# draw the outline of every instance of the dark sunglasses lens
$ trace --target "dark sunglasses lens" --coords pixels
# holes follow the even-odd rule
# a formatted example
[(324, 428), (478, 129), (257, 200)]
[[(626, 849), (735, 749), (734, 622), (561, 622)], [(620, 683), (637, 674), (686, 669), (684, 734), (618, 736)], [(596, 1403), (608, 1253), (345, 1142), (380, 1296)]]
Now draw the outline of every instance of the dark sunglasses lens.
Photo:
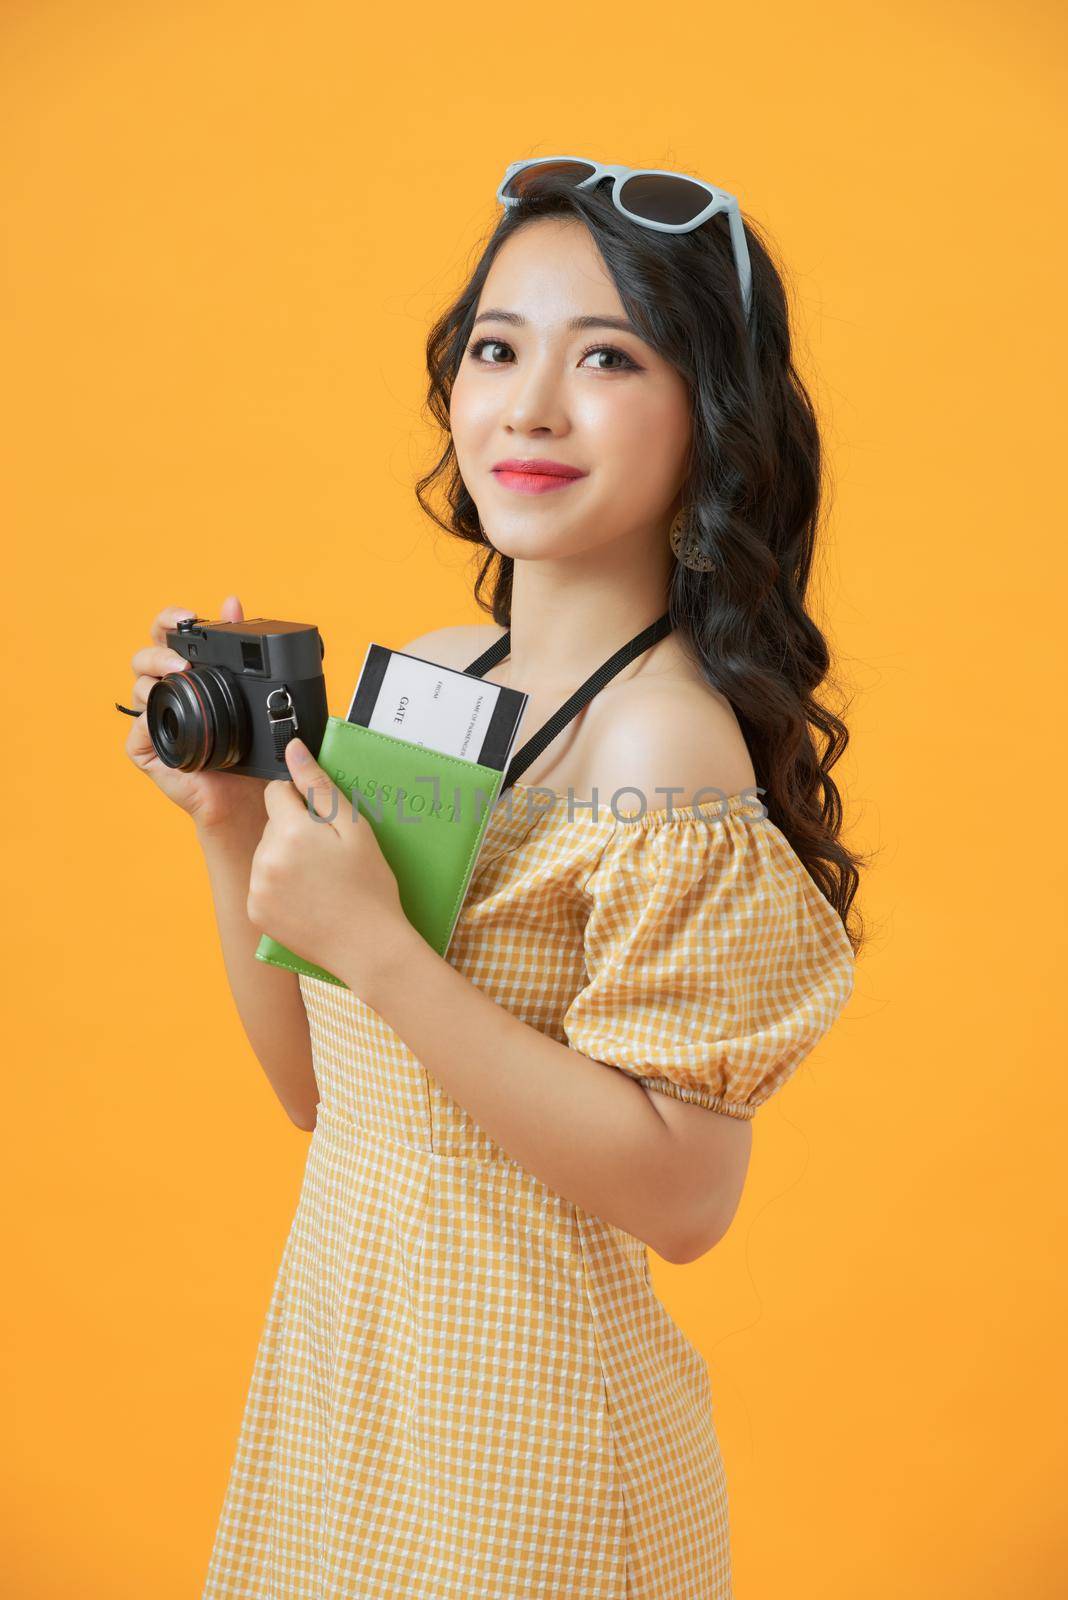
[(525, 195), (535, 193), (540, 182), (546, 178), (576, 184), (591, 176), (595, 169), (590, 163), (575, 161), (545, 161), (523, 168), (512, 176), (505, 185), (503, 193), (507, 198), (521, 198)]
[(656, 174), (640, 174), (626, 178), (619, 192), (619, 200), (622, 206), (641, 218), (669, 224), (682, 224), (693, 221), (712, 201), (713, 196), (705, 186), (682, 177)]

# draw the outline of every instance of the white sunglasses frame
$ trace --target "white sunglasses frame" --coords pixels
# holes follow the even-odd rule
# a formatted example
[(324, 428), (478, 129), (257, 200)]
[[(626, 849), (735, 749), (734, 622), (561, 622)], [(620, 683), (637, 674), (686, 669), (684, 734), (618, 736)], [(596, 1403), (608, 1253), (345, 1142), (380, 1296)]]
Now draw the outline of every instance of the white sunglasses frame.
[[(737, 197), (707, 181), (667, 169), (650, 169), (598, 163), (589, 158), (570, 155), (558, 155), (523, 159), (508, 164), (495, 196), (502, 205), (509, 206), (521, 203), (522, 197), (506, 195), (504, 191), (510, 179), (523, 169), (547, 163), (576, 162), (593, 168), (592, 174), (572, 186), (579, 189), (591, 187), (608, 176), (612, 178), (612, 200), (617, 209), (630, 220), (656, 231), (675, 233), (691, 231), (715, 215), (723, 212), (727, 214), (745, 315), (748, 324), (751, 308), (751, 265)], [(620, 201), (619, 192), (625, 179), (634, 176), (666, 176), (682, 179), (709, 191), (709, 204), (691, 221), (679, 224), (662, 223), (631, 212)]]

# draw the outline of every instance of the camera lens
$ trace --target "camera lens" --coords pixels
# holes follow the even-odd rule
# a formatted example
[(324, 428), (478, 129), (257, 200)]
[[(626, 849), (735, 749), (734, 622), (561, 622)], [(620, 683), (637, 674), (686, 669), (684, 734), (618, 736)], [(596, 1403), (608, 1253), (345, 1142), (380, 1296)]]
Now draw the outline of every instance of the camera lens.
[(146, 702), (148, 731), (155, 751), (164, 765), (184, 771), (224, 769), (240, 762), (248, 752), (249, 722), (247, 707), (232, 674), (221, 667), (200, 665), (166, 675), (151, 687)]

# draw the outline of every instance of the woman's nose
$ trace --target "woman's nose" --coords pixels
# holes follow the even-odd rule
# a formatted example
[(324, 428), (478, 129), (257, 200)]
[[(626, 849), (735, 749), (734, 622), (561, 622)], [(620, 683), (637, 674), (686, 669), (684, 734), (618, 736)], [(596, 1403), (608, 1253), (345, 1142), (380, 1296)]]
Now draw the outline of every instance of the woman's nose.
[(558, 373), (547, 363), (530, 363), (522, 371), (518, 370), (505, 388), (502, 423), (522, 432), (544, 427), (557, 431), (566, 423), (566, 405), (560, 386)]

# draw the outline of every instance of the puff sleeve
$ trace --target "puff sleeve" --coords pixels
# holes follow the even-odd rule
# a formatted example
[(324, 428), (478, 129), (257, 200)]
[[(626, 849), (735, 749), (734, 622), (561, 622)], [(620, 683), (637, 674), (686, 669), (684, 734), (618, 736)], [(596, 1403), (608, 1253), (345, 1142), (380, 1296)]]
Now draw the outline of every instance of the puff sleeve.
[(842, 922), (780, 830), (764, 816), (737, 809), (708, 813), (691, 808), (619, 823), (584, 887), (591, 903), (584, 936), (587, 978), (561, 1019), (566, 1040), (575, 1050), (629, 1073), (648, 1088), (747, 1120), (787, 1079), (833, 1023), (852, 993), (855, 954)]

